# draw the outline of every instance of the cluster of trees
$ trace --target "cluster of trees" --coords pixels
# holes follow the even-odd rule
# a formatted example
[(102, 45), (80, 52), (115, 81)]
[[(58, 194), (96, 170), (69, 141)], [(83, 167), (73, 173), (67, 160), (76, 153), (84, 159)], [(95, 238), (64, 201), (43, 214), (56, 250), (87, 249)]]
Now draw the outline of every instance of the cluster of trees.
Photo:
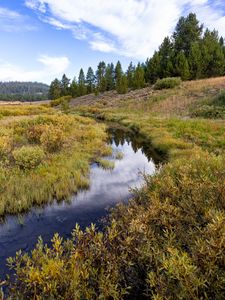
[(85, 95), (95, 92), (96, 93), (115, 90), (119, 93), (125, 93), (130, 89), (138, 89), (150, 84), (156, 83), (156, 79), (170, 77), (181, 77), (182, 80), (196, 79), (220, 76), (225, 74), (225, 48), (224, 39), (218, 35), (216, 30), (210, 31), (209, 29), (203, 30), (203, 25), (200, 24), (195, 14), (191, 13), (186, 17), (181, 17), (178, 22), (174, 32), (171, 37), (166, 37), (161, 45), (151, 58), (144, 63), (140, 63), (136, 66), (131, 62), (126, 72), (124, 72), (119, 61), (114, 68), (113, 63), (107, 64), (103, 61), (99, 63), (96, 72), (89, 66), (86, 76), (82, 68), (77, 81), (75, 77), (72, 81), (64, 74), (62, 80), (55, 79), (51, 84), (49, 94), (49, 99), (55, 99), (63, 96), (70, 95), (74, 97)]
[(79, 73), (78, 80), (75, 77), (72, 81), (64, 74), (61, 80), (56, 79), (51, 83), (49, 91), (49, 99), (56, 99), (60, 97), (70, 95), (74, 97), (82, 96), (87, 94), (103, 92), (108, 91), (115, 90), (119, 93), (124, 94), (130, 89), (135, 89), (144, 87), (146, 83), (145, 76), (144, 66), (139, 63), (136, 67), (131, 62), (126, 73), (124, 73), (120, 61), (117, 62), (115, 67), (113, 63), (107, 64), (103, 60), (98, 64), (96, 72), (93, 71), (92, 67), (89, 67), (86, 76), (82, 68)]
[(35, 82), (0, 82), (0, 100), (5, 101), (35, 101), (44, 100), (48, 99), (48, 96), (49, 86), (46, 84)]
[(178, 22), (173, 35), (165, 38), (158, 51), (155, 52), (152, 58), (147, 60), (146, 64), (146, 78), (148, 82), (153, 83), (159, 78), (179, 76), (184, 80), (189, 80), (221, 76), (225, 74), (225, 46), (223, 37), (219, 37), (218, 32), (215, 30), (211, 31), (207, 28), (204, 32), (203, 25), (199, 24), (195, 14), (191, 13), (186, 17), (181, 17)]

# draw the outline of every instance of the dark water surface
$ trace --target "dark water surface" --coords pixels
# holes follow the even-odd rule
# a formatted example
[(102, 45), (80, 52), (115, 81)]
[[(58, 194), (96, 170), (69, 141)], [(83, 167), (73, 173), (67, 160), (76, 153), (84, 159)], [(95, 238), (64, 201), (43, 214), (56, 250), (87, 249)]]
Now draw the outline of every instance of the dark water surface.
[(112, 171), (100, 169), (96, 163), (91, 166), (90, 177), (90, 188), (86, 191), (82, 191), (72, 197), (70, 203), (63, 202), (59, 203), (55, 202), (42, 208), (34, 208), (27, 214), (19, 218), (14, 216), (7, 216), (4, 224), (0, 225), (0, 278), (3, 278), (8, 271), (6, 265), (6, 258), (14, 255), (20, 249), (26, 251), (30, 251), (35, 245), (39, 236), (42, 236), (45, 243), (49, 243), (53, 235), (57, 232), (65, 238), (69, 237), (76, 223), (80, 224), (81, 228), (84, 228), (92, 223), (96, 223), (101, 226), (100, 219), (107, 215), (107, 209), (112, 207), (121, 202), (126, 202), (130, 196), (129, 188), (142, 186), (143, 180), (141, 173), (153, 174), (155, 171), (155, 167), (159, 160), (157, 154), (141, 139), (136, 137), (135, 134), (129, 134), (119, 129), (113, 129), (109, 130), (109, 142), (112, 146), (114, 155), (119, 151), (125, 156), (121, 160), (109, 158), (115, 160), (115, 167)]

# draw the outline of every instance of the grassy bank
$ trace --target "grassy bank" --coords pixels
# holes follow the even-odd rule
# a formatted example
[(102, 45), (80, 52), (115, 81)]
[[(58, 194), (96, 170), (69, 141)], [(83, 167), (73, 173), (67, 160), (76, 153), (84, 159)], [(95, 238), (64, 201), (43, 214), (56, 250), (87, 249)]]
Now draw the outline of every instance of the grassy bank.
[(41, 205), (55, 199), (60, 200), (69, 198), (73, 192), (74, 193), (83, 188), (87, 188), (89, 184), (88, 180), (89, 164), (93, 159), (109, 153), (105, 143), (106, 137), (105, 129), (104, 125), (99, 125), (93, 120), (76, 116), (68, 116), (47, 107), (21, 106), (0, 108), (0, 114), (5, 116), (0, 121), (0, 191), (0, 216), (2, 217), (6, 214), (16, 214), (27, 210), (36, 205)]
[(119, 123), (150, 139), (155, 147), (168, 154), (169, 161), (153, 177), (145, 176), (145, 186), (138, 190), (134, 190), (134, 196), (128, 205), (120, 205), (113, 210), (109, 218), (109, 224), (103, 233), (97, 231), (94, 225), (84, 231), (77, 226), (70, 241), (64, 241), (56, 234), (52, 241), (52, 247), (44, 246), (41, 239), (31, 255), (18, 253), (14, 259), (9, 259), (9, 263), (16, 273), (15, 282), (9, 283), (11, 294), (15, 297), (27, 299), (150, 299), (158, 300), (167, 299), (225, 299), (225, 255), (225, 171), (225, 125), (224, 120), (190, 118), (195, 104), (202, 105), (206, 96), (213, 100), (219, 94), (223, 81), (217, 79), (182, 84), (181, 88), (168, 91), (164, 90), (156, 95), (152, 92), (147, 101), (135, 99), (128, 102), (122, 101), (105, 104), (97, 102), (87, 106), (83, 105), (71, 109), (74, 114), (81, 114)]

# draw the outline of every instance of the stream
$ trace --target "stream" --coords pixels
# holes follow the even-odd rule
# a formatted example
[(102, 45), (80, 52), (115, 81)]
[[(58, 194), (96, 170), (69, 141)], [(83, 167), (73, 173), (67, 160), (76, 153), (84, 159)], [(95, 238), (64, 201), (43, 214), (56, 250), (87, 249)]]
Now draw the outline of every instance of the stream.
[[(90, 176), (90, 186), (88, 190), (82, 191), (73, 196), (69, 202), (64, 201), (59, 203), (55, 202), (40, 208), (33, 208), (30, 212), (19, 217), (13, 216), (7, 216), (4, 223), (0, 225), (0, 277), (2, 280), (9, 271), (6, 265), (6, 257), (15, 256), (16, 251), (20, 250), (25, 251), (30, 251), (35, 245), (39, 236), (42, 236), (45, 243), (49, 244), (55, 232), (68, 239), (77, 222), (83, 229), (92, 223), (96, 223), (101, 230), (102, 220), (107, 214), (109, 209), (113, 207), (120, 202), (127, 202), (131, 195), (130, 188), (139, 187), (143, 184), (143, 173), (150, 174), (154, 174), (157, 164), (160, 163), (160, 157), (144, 139), (133, 133), (125, 131), (119, 128), (109, 128), (109, 143), (113, 149), (113, 156), (106, 159), (115, 161), (115, 166), (113, 170), (105, 170), (101, 168), (95, 163), (91, 165)], [(118, 152), (123, 152), (123, 159), (116, 159), (115, 157)]]

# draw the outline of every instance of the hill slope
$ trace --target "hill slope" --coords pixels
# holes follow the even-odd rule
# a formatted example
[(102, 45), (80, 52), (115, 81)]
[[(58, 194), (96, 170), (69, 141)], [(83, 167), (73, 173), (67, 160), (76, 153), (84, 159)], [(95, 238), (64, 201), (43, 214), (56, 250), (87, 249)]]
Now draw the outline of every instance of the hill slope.
[(48, 94), (49, 86), (45, 84), (36, 82), (0, 82), (0, 100), (4, 101), (30, 101), (45, 100), (48, 98)]
[(141, 89), (128, 92), (127, 94), (121, 95), (114, 91), (102, 93), (97, 96), (93, 94), (83, 96), (72, 100), (71, 103), (72, 106), (89, 106), (101, 108), (124, 108), (132, 110), (141, 110), (163, 116), (190, 116), (191, 112), (199, 106), (202, 106), (211, 100), (223, 90), (225, 89), (225, 77), (218, 77), (209, 79), (183, 82), (181, 86), (177, 88), (158, 91), (151, 87)]

